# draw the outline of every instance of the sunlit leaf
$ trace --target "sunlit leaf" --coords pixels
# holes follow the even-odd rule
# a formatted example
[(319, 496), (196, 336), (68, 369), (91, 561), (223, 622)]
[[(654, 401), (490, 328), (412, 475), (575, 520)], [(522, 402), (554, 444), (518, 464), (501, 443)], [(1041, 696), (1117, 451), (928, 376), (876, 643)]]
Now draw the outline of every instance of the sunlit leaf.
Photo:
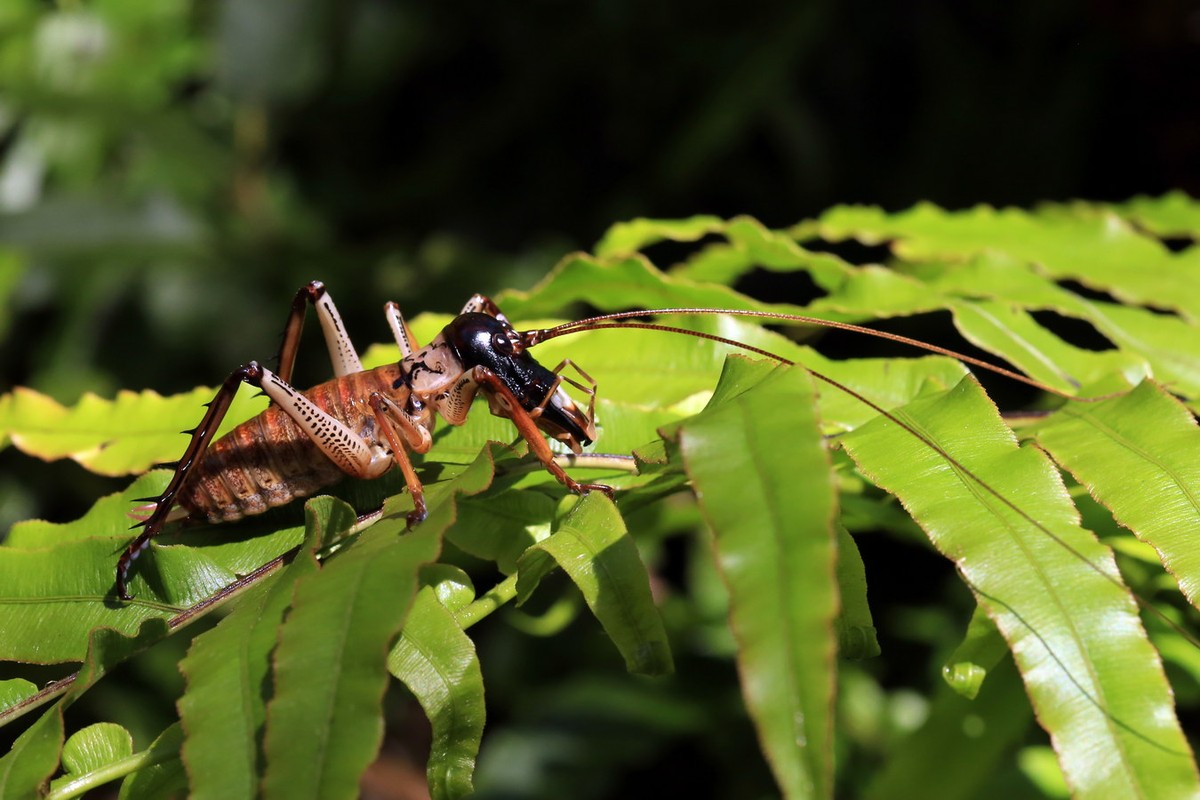
[(186, 691), (178, 703), (181, 721), (187, 726), (188, 735), (182, 751), (192, 776), (190, 796), (215, 798), (254, 795), (258, 789), (260, 736), (267, 712), (263, 688), (270, 670), (269, 657), (275, 646), (280, 624), (291, 602), (295, 582), (318, 569), (311, 549), (344, 531), (355, 521), (347, 506), (322, 497), (309, 504), (306, 543), (298, 557), (271, 584), (257, 587), (241, 600), (232, 613), (211, 630), (196, 638), (180, 668), (188, 682)]
[(1073, 213), (1033, 213), (1019, 209), (994, 209), (984, 206), (953, 213), (924, 203), (892, 216), (872, 207), (843, 207), (831, 210), (821, 217), (821, 232), (832, 238), (855, 237), (869, 243), (891, 240), (897, 253), (907, 260), (964, 260), (985, 251), (997, 251), (1036, 265), (1056, 279), (1072, 278), (1091, 288), (1109, 292), (1124, 301), (1178, 310), (1195, 319), (1200, 311), (1200, 303), (1191, 289), (1200, 275), (1200, 265), (1174, 257), (1160, 241), (1142, 235), (1110, 211), (1077, 210)]
[(133, 751), (132, 737), (126, 729), (113, 723), (95, 723), (76, 732), (67, 739), (62, 750), (62, 759), (64, 774), (53, 781), (51, 786), (58, 789), (83, 774), (103, 768), (113, 762), (130, 756)]
[(642, 250), (648, 246), (663, 240), (682, 241), (695, 241), (708, 234), (724, 230), (725, 224), (719, 217), (707, 216), (696, 216), (685, 220), (664, 220), (640, 218), (612, 225), (596, 247), (596, 254), (601, 257), (631, 254)]
[[(882, 418), (842, 437), (842, 443), (867, 474), (898, 496), (941, 551), (953, 560), (1012, 648), (1040, 722), (1049, 731), (1069, 781), (1079, 797), (1149, 796), (1166, 797), (1191, 795), (1196, 789), (1197, 777), (1190, 749), (1180, 730), (1160, 661), (1146, 639), (1131, 597), (1121, 582), (1110, 553), (1078, 525), (1078, 516), (1050, 463), (1036, 449), (1019, 447), (974, 381), (967, 379), (942, 396), (917, 400), (895, 413), (906, 425)], [(936, 450), (913, 435), (915, 430), (938, 444)]]
[(19, 735), (7, 754), (0, 756), (0, 797), (35, 797), (57, 768), (64, 734), (64, 727), (61, 708), (56, 704)]
[(672, 671), (673, 663), (665, 630), (651, 595), (648, 574), (616, 508), (597, 491), (581, 499), (551, 536), (530, 548), (518, 563), (518, 596), (522, 601), (530, 595), (540, 580), (556, 565), (564, 570), (579, 589), (588, 605), (622, 654), (629, 672), (652, 675), (666, 674)]
[(433, 735), (427, 772), (431, 797), (436, 798), (454, 798), (467, 796), (473, 791), (472, 777), (484, 726), (485, 711), (482, 672), (474, 645), (458, 625), (451, 610), (440, 602), (436, 588), (428, 585), (418, 593), (400, 638), (388, 657), (388, 670), (408, 687), (420, 703), (431, 723)]
[[(747, 704), (782, 791), (786, 797), (821, 797), (829, 795), (832, 772), (832, 709), (835, 669), (833, 624), (837, 608), (833, 520), (836, 509), (829, 459), (818, 429), (811, 380), (802, 370), (769, 367), (732, 359), (708, 411), (681, 427), (680, 446), (703, 511), (714, 531), (718, 563), (730, 588), (730, 622), (739, 643), (738, 660)], [(779, 442), (788, 441), (787, 465), (781, 464)]]
[[(19, 388), (0, 397), (0, 442), (8, 439), (25, 453), (48, 460), (69, 457), (91, 470), (104, 475), (122, 475), (144, 471), (155, 464), (176, 460), (187, 446), (187, 439), (179, 431), (195, 428), (203, 414), (203, 405), (213, 398), (216, 391), (202, 387), (186, 394), (164, 397), (150, 390), (138, 393), (123, 391), (112, 401), (87, 394), (72, 408), (64, 407), (51, 398), (29, 389)], [(247, 391), (239, 394), (220, 429), (221, 434), (266, 407), (266, 400)]]
[[(1200, 604), (1200, 553), (1195, 545), (1200, 532), (1200, 502), (1195, 493), (1200, 481), (1200, 431), (1193, 416), (1181, 404), (1149, 380), (1130, 392), (1098, 403), (1071, 403), (1036, 427), (1037, 440), (1103, 504), (1111, 509), (1116, 519), (1157, 550), (1165, 568), (1176, 578), (1182, 591), (1193, 605)], [(1137, 486), (1137, 492), (1127, 491), (1130, 486)]]
[[(292, 606), (281, 632), (274, 660), (274, 694), (268, 706), (265, 749), (267, 768), (263, 793), (269, 797), (312, 797), (353, 793), (363, 770), (375, 756), (384, 734), (381, 702), (386, 685), (386, 654), (400, 629), (415, 596), (419, 568), (437, 558), (443, 534), (456, 517), (456, 499), (459, 493), (473, 494), (485, 490), (492, 480), (494, 467), (490, 450), (483, 452), (468, 471), (455, 480), (435, 486), (428, 494), (429, 515), (419, 528), (405, 536), (405, 515), (391, 512), (317, 572), (297, 581)], [(326, 730), (325, 736), (296, 738), (295, 731)], [(326, 676), (322, 681), (312, 681), (314, 675)]]
[(1188, 237), (1193, 239), (1200, 238), (1200, 204), (1182, 191), (1172, 191), (1160, 197), (1139, 196), (1125, 203), (1116, 205), (1115, 210), (1138, 225), (1164, 237)]

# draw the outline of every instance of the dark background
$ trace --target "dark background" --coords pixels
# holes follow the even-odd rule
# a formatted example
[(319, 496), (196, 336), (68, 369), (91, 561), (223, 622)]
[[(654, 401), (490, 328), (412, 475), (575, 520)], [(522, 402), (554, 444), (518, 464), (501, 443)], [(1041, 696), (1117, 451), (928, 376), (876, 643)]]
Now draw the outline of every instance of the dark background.
[[(896, 211), (923, 199), (951, 208), (1089, 199), (1114, 200), (1178, 189), (1200, 193), (1200, 2), (850, 2), (694, 3), (635, 2), (415, 3), (378, 0), (274, 0), (210, 2), (111, 0), (72, 6), (17, 0), (0, 13), (0, 207), (0, 390), (29, 384), (69, 404), (87, 390), (111, 397), (119, 387), (174, 392), (220, 381), (236, 364), (273, 355), (293, 290), (314, 277), (327, 281), (359, 345), (388, 338), (380, 305), (396, 299), (408, 313), (456, 310), (471, 292), (529, 287), (569, 250), (590, 248), (610, 224), (636, 216), (753, 215), (771, 226), (784, 227), (839, 203), (870, 203)], [(608, 781), (619, 788), (670, 786), (682, 769), (709, 790), (739, 773), (755, 792), (770, 787), (737, 704), (729, 661), (680, 666), (684, 682), (713, 678), (733, 728), (728, 749), (698, 772), (696, 750), (668, 738), (652, 761)], [(10, 448), (0, 453), (0, 530), (28, 515), (70, 520), (125, 480), (96, 478), (69, 462), (43, 465)], [(962, 631), (936, 614), (949, 566), (918, 548), (886, 543), (864, 549), (868, 562), (912, 558), (911, 583), (893, 590), (900, 621), (922, 648)], [(529, 695), (561, 665), (553, 656), (532, 668), (484, 637), (489, 687)], [(325, 357), (311, 337), (297, 371), (299, 384), (325, 377)], [(705, 689), (682, 685), (644, 696), (685, 705)], [(893, 639), (884, 646), (902, 654), (913, 643)], [(602, 662), (602, 682), (621, 668)]]
[(3, 268), (23, 275), (9, 295), (10, 344), (0, 360), (0, 385), (31, 384), (70, 401), (82, 391), (153, 386), (165, 392), (217, 381), (232, 365), (272, 350), (292, 290), (313, 276), (327, 280), (360, 342), (383, 339), (378, 308), (389, 297), (408, 310), (454, 310), (469, 291), (527, 287), (570, 249), (589, 248), (610, 224), (636, 216), (753, 215), (772, 226), (786, 226), (837, 203), (871, 203), (896, 211), (924, 199), (952, 208), (1072, 199), (1115, 200), (1177, 188), (1200, 192), (1200, 3), (831, 2), (685, 5), (659, 2), (435, 4), (322, 0), (155, 4), (113, 0), (63, 12), (26, 0), (0, 21), (7, 116), (0, 145), (9, 174), (38, 152), (41, 165), (33, 189), (3, 203), (0, 238), (13, 252)]
[[(569, 250), (590, 248), (610, 224), (636, 216), (752, 215), (772, 226), (786, 226), (838, 203), (871, 203), (896, 211), (924, 199), (952, 208), (1072, 199), (1117, 200), (1174, 189), (1200, 191), (1200, 2), (995, 4), (978, 2), (685, 4), (623, 0), (583, 6), (558, 2), (450, 4), (320, 0), (201, 3), (110, 0), (61, 9), (33, 0), (15, 0), (0, 17), (0, 75), (6, 116), (0, 114), (0, 333), (0, 389), (27, 384), (69, 403), (88, 390), (109, 397), (120, 387), (175, 392), (220, 381), (236, 364), (273, 355), (292, 291), (314, 277), (327, 281), (359, 345), (387, 338), (379, 306), (393, 298), (409, 313), (456, 310), (470, 292), (529, 287)], [(50, 508), (13, 478), (0, 478), (1, 524), (35, 513), (70, 519), (104, 488), (66, 467), (50, 467), (44, 482), (59, 488)], [(299, 360), (297, 382), (314, 383), (327, 375), (323, 356)], [(804, 289), (771, 284), (767, 290), (797, 302)]]

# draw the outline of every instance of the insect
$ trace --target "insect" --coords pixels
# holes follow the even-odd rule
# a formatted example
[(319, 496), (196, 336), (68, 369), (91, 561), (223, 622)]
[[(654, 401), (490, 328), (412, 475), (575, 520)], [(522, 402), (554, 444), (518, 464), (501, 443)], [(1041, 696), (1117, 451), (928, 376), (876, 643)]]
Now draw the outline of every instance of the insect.
[[(277, 374), (253, 361), (230, 373), (207, 410), (161, 496), (142, 499), (154, 507), (117, 564), (116, 591), (121, 598), (129, 601), (128, 580), (132, 563), (168, 522), (183, 518), (206, 519), (212, 523), (233, 521), (308, 496), (347, 475), (370, 480), (397, 466), (402, 472), (415, 506), (408, 519), (410, 526), (426, 517), (422, 486), (408, 453), (428, 453), (437, 416), (456, 426), (465, 422), (476, 394), (483, 393), (493, 414), (511, 420), (538, 459), (570, 491), (580, 493), (596, 490), (612, 495), (610, 486), (575, 482), (556, 461), (543, 432), (578, 453), (596, 438), (594, 406), (595, 385), (588, 375), (567, 359), (551, 370), (542, 366), (528, 353), (529, 346), (495, 304), (482, 294), (473, 295), (454, 319), (427, 346), (418, 347), (396, 303), (387, 302), (384, 312), (402, 356), (399, 362), (365, 371), (330, 295), (320, 281), (312, 281), (295, 294), (279, 354)], [(315, 307), (334, 368), (335, 378), (303, 392), (289, 385), (308, 304)], [(215, 442), (210, 442), (242, 382), (261, 388), (273, 405)], [(564, 381), (590, 397), (587, 408), (582, 410), (562, 388)], [(571, 366), (586, 384), (561, 374)]]

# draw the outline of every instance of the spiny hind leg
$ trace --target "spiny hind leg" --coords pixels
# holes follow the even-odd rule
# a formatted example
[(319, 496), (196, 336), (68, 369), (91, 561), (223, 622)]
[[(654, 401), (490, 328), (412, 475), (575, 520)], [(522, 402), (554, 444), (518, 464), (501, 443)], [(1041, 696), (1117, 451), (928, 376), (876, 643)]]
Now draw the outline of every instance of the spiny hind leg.
[(144, 530), (128, 547), (118, 562), (116, 585), (118, 595), (125, 600), (133, 599), (127, 589), (129, 571), (133, 562), (169, 520), (175, 499), (186, 483), (190, 473), (206, 452), (241, 383), (247, 383), (263, 390), (314, 442), (324, 455), (344, 472), (357, 478), (375, 478), (390, 468), (392, 461), (390, 456), (323, 410), (277, 375), (253, 361), (231, 373), (208, 408), (199, 426), (191, 432), (192, 438), (165, 491), (155, 501), (155, 508), (147, 520), (133, 527), (144, 526)]
[(153, 501), (153, 510), (146, 519), (131, 527), (144, 529), (129, 545), (118, 561), (116, 576), (116, 593), (123, 600), (132, 600), (127, 588), (129, 575), (133, 562), (168, 522), (174, 519), (173, 510), (175, 499), (185, 484), (192, 470), (208, 449), (242, 382), (255, 383), (260, 367), (252, 362), (230, 374), (207, 406), (207, 410), (199, 425), (190, 431), (191, 438), (182, 458), (175, 464), (175, 471), (164, 492), (156, 498), (141, 498), (142, 501)]
[(363, 371), (361, 361), (346, 331), (342, 320), (330, 295), (321, 281), (312, 281), (298, 290), (293, 300), (278, 357), (278, 376), (285, 381), (291, 380), (300, 340), (306, 309), (309, 304), (315, 307), (336, 377)]
[(276, 374), (251, 362), (257, 371), (253, 380), (247, 380), (260, 388), (283, 412), (289, 416), (316, 445), (320, 451), (344, 473), (356, 478), (367, 479), (378, 477), (391, 467), (391, 459), (383, 449), (356, 432), (340, 420), (331, 415)]

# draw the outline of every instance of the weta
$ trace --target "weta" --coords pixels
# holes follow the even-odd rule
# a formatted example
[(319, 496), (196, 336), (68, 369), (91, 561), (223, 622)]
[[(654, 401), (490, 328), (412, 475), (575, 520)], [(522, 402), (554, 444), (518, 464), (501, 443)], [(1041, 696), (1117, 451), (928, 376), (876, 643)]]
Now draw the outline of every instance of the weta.
[[(577, 482), (558, 465), (542, 431), (577, 453), (596, 438), (594, 411), (595, 386), (588, 375), (566, 359), (550, 371), (529, 355), (528, 344), (489, 297), (473, 295), (458, 314), (427, 346), (418, 347), (395, 302), (386, 303), (385, 314), (402, 356), (399, 362), (365, 371), (329, 294), (319, 280), (297, 291), (285, 330), (277, 374), (253, 361), (230, 373), (196, 429), (163, 494), (147, 499), (154, 510), (136, 526), (145, 527), (117, 562), (116, 592), (124, 600), (132, 599), (127, 587), (131, 564), (168, 522), (181, 518), (204, 519), (211, 523), (234, 521), (310, 495), (337, 482), (343, 476), (374, 479), (398, 465), (415, 505), (408, 518), (410, 527), (426, 517), (422, 486), (408, 453), (428, 453), (437, 416), (456, 426), (465, 422), (475, 396), (482, 392), (493, 414), (511, 420), (542, 464), (571, 492), (598, 490), (612, 496), (611, 487)], [(299, 392), (290, 382), (307, 305), (316, 307), (336, 377), (308, 390)], [(272, 401), (271, 407), (209, 444), (242, 382), (260, 388)], [(561, 387), (565, 381), (591, 398), (585, 411)], [(560, 374), (570, 365), (588, 385)]]

